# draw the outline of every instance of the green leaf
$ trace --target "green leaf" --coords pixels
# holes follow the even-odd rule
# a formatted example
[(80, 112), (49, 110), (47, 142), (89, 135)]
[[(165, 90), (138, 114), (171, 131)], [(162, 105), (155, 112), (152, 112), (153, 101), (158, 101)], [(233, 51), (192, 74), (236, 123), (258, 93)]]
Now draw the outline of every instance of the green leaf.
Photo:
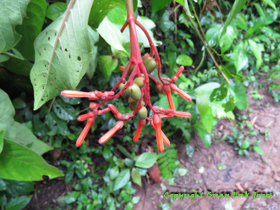
[(92, 178), (90, 177), (86, 177), (88, 178), (83, 179), (82, 183), (83, 189), (86, 189), (91, 188), (92, 184)]
[(48, 8), (46, 12), (46, 17), (52, 20), (54, 20), (58, 18), (58, 17), (62, 15), (67, 8), (67, 5), (65, 3), (61, 2), (56, 2), (52, 4), (48, 7)]
[(18, 33), (22, 35), (22, 37), (20, 41), (16, 46), (16, 48), (27, 60), (34, 61), (35, 53), (33, 44), (37, 36), (38, 36), (42, 29), (44, 22), (47, 5), (45, 0), (31, 0), (31, 1), (27, 8), (26, 12), (27, 16), (24, 19), (22, 25), (18, 26), (17, 27), (16, 29)]
[(204, 128), (198, 127), (196, 127), (196, 129), (204, 144), (208, 149), (211, 144), (211, 137)]
[(69, 193), (68, 193), (66, 197), (65, 196), (65, 200), (66, 204), (69, 204), (75, 202), (80, 194), (82, 193), (78, 191), (74, 191)]
[(233, 42), (233, 41), (236, 37), (236, 34), (232, 26), (228, 26), (230, 27), (227, 27), (227, 31), (226, 32), (223, 36), (219, 41), (219, 46), (220, 44), (222, 54), (228, 50), (231, 46)]
[(56, 133), (57, 133), (65, 135), (69, 133), (67, 125), (65, 121), (58, 118), (56, 114), (53, 112), (49, 112), (46, 117), (46, 123), (49, 127), (50, 128)]
[(152, 14), (153, 14), (158, 11), (164, 8), (166, 8), (164, 7), (172, 1), (170, 0), (160, 0), (162, 1), (155, 0), (151, 0), (152, 6)]
[(65, 120), (72, 120), (76, 118), (76, 112), (72, 105), (67, 104), (63, 101), (60, 99), (56, 99), (53, 104), (53, 109), (56, 114), (60, 119)]
[(115, 191), (123, 187), (129, 182), (130, 176), (130, 170), (128, 169), (124, 169), (126, 170), (121, 171), (116, 178), (114, 184), (114, 191)]
[(142, 185), (141, 183), (142, 179), (141, 181), (141, 176), (138, 170), (134, 168), (132, 170), (131, 177), (132, 175), (132, 180), (133, 182), (141, 187)]
[(24, 208), (30, 201), (32, 197), (33, 196), (20, 196), (22, 197), (17, 197), (10, 200), (10, 201), (7, 205), (5, 209), (8, 210), (20, 210)]
[(105, 146), (103, 152), (103, 156), (106, 161), (109, 161), (112, 157), (113, 156), (111, 151), (109, 147), (107, 146)]
[(4, 130), (0, 131), (0, 155), (2, 151), (3, 150), (4, 142), (3, 135), (4, 137), (4, 131), (2, 131)]
[(30, 130), (26, 127), (15, 121), (14, 122), (13, 116), (15, 115), (15, 111), (11, 102), (8, 95), (2, 90), (0, 88), (0, 130), (4, 130), (4, 137), (22, 144), (26, 146), (29, 145), (30, 149), (31, 149), (40, 155), (52, 149), (53, 148), (49, 146), (40, 140), (38, 140)]
[(263, 45), (262, 44), (258, 44), (252, 40), (250, 38), (249, 40), (249, 44), (251, 49), (257, 60), (256, 66), (258, 70), (259, 69), (263, 62), (262, 57), (262, 52), (264, 49)]
[(98, 63), (99, 65), (103, 75), (108, 82), (109, 80), (111, 75), (114, 69), (117, 67), (118, 63), (118, 59), (111, 57), (113, 56), (109, 56), (103, 55), (105, 56), (99, 56), (98, 59)]
[(135, 198), (134, 196), (131, 202), (134, 204), (137, 204), (139, 202), (140, 198), (139, 196), (135, 196)]
[(194, 148), (189, 144), (184, 145), (186, 146), (186, 154), (191, 158), (192, 157), (194, 153)]
[(119, 170), (118, 166), (113, 167), (110, 171), (110, 180), (114, 180), (118, 175), (119, 174)]
[(179, 65), (187, 66), (191, 66), (193, 62), (190, 56), (186, 55), (179, 55), (176, 60), (176, 63)]
[(26, 107), (26, 104), (24, 100), (20, 98), (15, 98), (12, 103), (13, 103), (14, 108), (17, 109), (21, 109)]
[(110, 21), (106, 16), (102, 22), (97, 29), (98, 32), (107, 43), (115, 49), (127, 53), (123, 46), (124, 42), (122, 33), (121, 33), (119, 28), (117, 26), (110, 22)]
[(237, 72), (237, 73), (243, 69), (244, 69), (246, 65), (247, 67), (248, 61), (247, 51), (243, 42), (240, 43), (234, 48), (233, 55), (234, 64), (236, 68)]
[(262, 155), (263, 153), (262, 149), (258, 146), (254, 146), (254, 150), (259, 154)]
[(233, 87), (234, 95), (234, 99), (238, 108), (238, 109), (243, 110), (245, 110), (247, 106), (248, 102), (248, 99), (246, 94), (246, 90), (242, 83), (240, 82), (235, 82), (235, 85)]
[(246, 1), (242, 0), (235, 0), (230, 12), (226, 20), (221, 33), (220, 37), (221, 37), (226, 33), (227, 29), (227, 28), (230, 24), (236, 15), (239, 13), (246, 3)]
[(87, 75), (90, 80), (92, 79), (95, 72), (95, 71), (97, 64), (97, 53), (98, 47), (94, 45), (99, 41), (99, 33), (96, 31), (95, 31), (89, 27), (88, 26), (88, 30), (91, 46), (91, 50), (90, 54), (91, 56), (89, 66), (87, 70)]
[(248, 140), (244, 140), (246, 141), (243, 141), (241, 148), (243, 149), (247, 149), (250, 145), (250, 141)]
[(181, 4), (185, 7), (186, 11), (186, 14), (192, 18), (194, 17), (192, 16), (190, 11), (189, 8), (188, 4), (188, 0), (177, 0), (175, 1)]
[(89, 25), (90, 25), (95, 28), (97, 28), (102, 21), (104, 19), (108, 12), (112, 10), (113, 8), (122, 6), (126, 6), (126, 4), (124, 0), (95, 0), (92, 5), (90, 14), (89, 19)]
[(136, 161), (135, 166), (142, 168), (151, 168), (155, 163), (157, 159), (157, 155), (154, 153), (148, 152), (144, 152), (146, 153), (143, 153), (138, 157)]
[(19, 144), (9, 140), (5, 139), (3, 150), (0, 156), (0, 168), (3, 170), (0, 170), (0, 177), (7, 179), (25, 181), (36, 181), (43, 180), (42, 176), (44, 175), (49, 176), (50, 179), (62, 176), (64, 175), (56, 168), (46, 163), (44, 159), (39, 155), (31, 150)]
[(23, 20), (23, 19), (26, 15), (27, 4), (28, 5), (30, 1), (31, 0), (3, 0), (1, 1), (0, 14), (0, 24), (1, 22), (0, 29), (0, 53), (6, 52), (7, 51), (14, 47), (20, 40), (21, 39), (21, 35), (16, 32), (15, 27), (18, 25), (22, 24)]
[(34, 110), (36, 110), (49, 100), (58, 95), (59, 95), (62, 90), (68, 90), (75, 89), (83, 76), (86, 72), (89, 64), (90, 58), (89, 54), (90, 50), (90, 43), (87, 28), (88, 17), (93, 0), (78, 0), (74, 1), (72, 0), (64, 14), (57, 19), (44, 30), (39, 35), (36, 39), (34, 46), (35, 46), (35, 62), (31, 72), (30, 77), (34, 90)]
[(206, 38), (208, 41), (209, 46), (212, 47), (217, 45), (218, 41), (219, 33), (221, 37), (221, 32), (220, 34), (221, 28), (222, 26), (218, 24), (216, 24), (214, 25), (208, 30), (207, 30), (206, 34)]
[(260, 16), (266, 17), (265, 16), (265, 15), (263, 10), (261, 6), (259, 6), (261, 5), (257, 3), (253, 3), (253, 4), (256, 8)]
[(121, 7), (116, 7), (110, 11), (107, 15), (108, 18), (112, 23), (122, 25), (125, 23), (127, 15), (126, 9), (127, 8), (123, 6)]
[(277, 9), (274, 3), (272, 2), (274, 1), (268, 0), (263, 0), (264, 3), (267, 4), (275, 10), (277, 11)]
[(227, 95), (228, 90), (227, 87), (227, 83), (223, 83), (221, 86), (213, 90), (213, 91), (210, 96), (210, 100), (211, 102), (214, 101), (222, 101)]
[(15, 196), (25, 194), (27, 194), (33, 191), (34, 191), (33, 185), (35, 184), (32, 182), (23, 181), (11, 180), (5, 180), (5, 181), (7, 188), (6, 190), (8, 194)]
[[(26, 60), (20, 58), (12, 54), (8, 54), (10, 55), (9, 59), (5, 62), (2, 63), (5, 68), (14, 73), (20, 75), (24, 76), (28, 76), (29, 77), (31, 69), (33, 65), (33, 64)], [(32, 49), (33, 51), (33, 48)]]

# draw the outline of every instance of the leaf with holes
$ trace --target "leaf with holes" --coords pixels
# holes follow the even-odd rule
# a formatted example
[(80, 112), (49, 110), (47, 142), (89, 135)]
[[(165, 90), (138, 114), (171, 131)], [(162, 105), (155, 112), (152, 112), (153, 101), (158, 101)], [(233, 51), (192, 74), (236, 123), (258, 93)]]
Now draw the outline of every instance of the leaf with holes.
[(65, 120), (72, 120), (76, 118), (76, 112), (72, 105), (67, 104), (63, 101), (60, 99), (58, 99), (54, 101), (53, 105), (53, 109), (56, 114), (60, 119)]
[(40, 33), (35, 42), (35, 62), (31, 72), (30, 76), (34, 89), (34, 110), (36, 110), (49, 100), (58, 95), (63, 90), (75, 89), (83, 76), (86, 72), (90, 61), (90, 42), (87, 27), (88, 18), (93, 0), (71, 0), (65, 13), (57, 19), (44, 30)]
[(27, 15), (24, 19), (22, 25), (18, 26), (17, 27), (17, 32), (22, 35), (22, 38), (15, 48), (23, 55), (23, 57), (27, 59), (27, 60), (34, 61), (35, 53), (33, 44), (36, 38), (39, 34), (41, 32), (43, 24), (44, 24), (45, 16), (47, 5), (45, 0), (32, 0), (28, 6), (26, 11)]
[(18, 25), (22, 24), (24, 18), (26, 14), (26, 10), (28, 3), (29, 5), (30, 0), (1, 0), (0, 13), (0, 53), (5, 52), (9, 50), (13, 47), (20, 41), (21, 37), (21, 35), (16, 32), (15, 27)]

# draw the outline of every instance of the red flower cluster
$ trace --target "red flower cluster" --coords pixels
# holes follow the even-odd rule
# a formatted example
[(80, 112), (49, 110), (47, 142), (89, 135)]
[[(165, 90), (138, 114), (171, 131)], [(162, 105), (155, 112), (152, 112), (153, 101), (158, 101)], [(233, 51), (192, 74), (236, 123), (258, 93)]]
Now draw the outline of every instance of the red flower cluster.
[[(115, 125), (115, 126), (99, 139), (99, 143), (102, 144), (108, 140), (119, 130), (123, 127), (124, 122), (129, 120), (135, 116), (137, 112), (139, 117), (138, 127), (133, 138), (134, 143), (138, 141), (141, 131), (147, 120), (156, 131), (156, 136), (158, 148), (160, 152), (164, 152), (164, 143), (170, 146), (170, 141), (162, 131), (161, 129), (162, 123), (162, 119), (175, 116), (187, 118), (191, 117), (191, 113), (176, 111), (171, 94), (171, 90), (176, 92), (189, 102), (192, 98), (177, 87), (174, 83), (185, 68), (182, 65), (177, 72), (172, 78), (162, 78), (160, 72), (161, 68), (160, 59), (157, 50), (152, 41), (147, 31), (135, 18), (130, 5), (128, 5), (128, 15), (127, 20), (121, 30), (122, 32), (128, 24), (129, 25), (131, 46), (131, 56), (128, 65), (125, 67), (119, 67), (124, 72), (118, 83), (113, 87), (111, 91), (100, 92), (100, 91), (87, 92), (68, 90), (61, 91), (61, 95), (68, 97), (88, 98), (92, 100), (102, 99), (102, 103), (90, 103), (89, 108), (93, 111), (78, 117), (79, 121), (87, 120), (87, 123), (77, 140), (76, 146), (80, 146), (88, 133), (96, 118), (96, 116), (111, 111), (119, 121)], [(166, 93), (170, 109), (164, 109), (161, 107), (153, 107), (150, 100), (150, 95), (149, 84), (151, 78), (156, 84), (156, 90), (159, 94)], [(109, 100), (118, 98), (122, 95), (124, 97), (128, 97), (128, 102), (133, 113), (124, 115), (118, 111), (113, 104), (109, 104), (107, 108), (101, 110), (100, 107)], [(147, 37), (150, 45), (150, 54), (146, 54), (142, 60), (136, 31), (136, 25), (140, 27)], [(159, 81), (149, 74), (157, 67)], [(148, 118), (146, 108), (147, 104), (154, 114)], [(118, 87), (120, 87), (120, 91), (116, 91)], [(129, 79), (126, 81), (126, 76)]]

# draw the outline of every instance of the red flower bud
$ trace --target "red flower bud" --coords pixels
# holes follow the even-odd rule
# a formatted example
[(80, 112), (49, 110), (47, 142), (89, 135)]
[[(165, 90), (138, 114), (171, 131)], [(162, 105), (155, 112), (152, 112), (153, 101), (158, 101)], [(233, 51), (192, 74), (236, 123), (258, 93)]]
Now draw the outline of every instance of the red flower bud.
[(78, 138), (76, 142), (76, 146), (79, 147), (83, 142), (86, 136), (89, 131), (89, 130), (94, 123), (94, 122), (96, 118), (95, 116), (93, 117), (88, 119), (87, 122), (87, 123), (83, 130)]
[(191, 101), (191, 97), (183, 91), (176, 86), (175, 84), (171, 84), (170, 87), (173, 91), (175, 91), (180, 95), (186, 100)]
[(136, 142), (139, 140), (139, 137), (142, 129), (146, 122), (146, 120), (144, 119), (140, 119), (138, 122), (138, 126), (136, 130), (135, 134), (133, 138), (133, 141)]
[(164, 133), (163, 131), (162, 134), (163, 141), (168, 147), (170, 145), (170, 141), (169, 140)]
[(125, 68), (124, 66), (120, 66), (119, 68), (122, 72), (123, 70), (124, 72)]
[(65, 90), (61, 92), (61, 95), (67, 97), (73, 97), (84, 98), (88, 98), (92, 100), (96, 100), (100, 98), (97, 96), (96, 95), (94, 92), (89, 92), (77, 91), (69, 90)]
[(89, 104), (89, 108), (93, 110), (94, 109), (97, 107), (97, 103), (92, 102)]
[(108, 107), (114, 114), (115, 115), (117, 119), (121, 119), (122, 117), (122, 115), (116, 108), (113, 104), (109, 104)]
[(191, 116), (191, 114), (187, 112), (176, 111), (174, 115), (179, 117), (190, 118)]
[(94, 113), (93, 112), (89, 112), (89, 113), (81, 115), (78, 117), (78, 121), (83, 121), (89, 118), (95, 117)]
[(122, 128), (124, 123), (122, 122), (124, 121), (118, 121), (112, 129), (110, 130), (99, 139), (99, 143), (102, 144), (103, 144), (111, 138), (116, 132)]
[(183, 72), (184, 68), (185, 67), (181, 66), (176, 73), (172, 78), (172, 82), (174, 82), (178, 79), (179, 75)]

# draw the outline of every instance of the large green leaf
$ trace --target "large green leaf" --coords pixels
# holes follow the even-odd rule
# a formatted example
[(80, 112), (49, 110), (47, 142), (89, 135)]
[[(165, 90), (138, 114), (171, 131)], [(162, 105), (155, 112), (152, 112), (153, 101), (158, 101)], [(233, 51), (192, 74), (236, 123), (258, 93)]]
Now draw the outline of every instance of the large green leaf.
[(206, 147), (207, 147), (208, 149), (211, 144), (211, 137), (209, 133), (207, 132), (205, 128), (201, 127), (196, 127), (197, 132), (201, 138)]
[(9, 97), (4, 91), (0, 89), (0, 130), (4, 130), (4, 137), (24, 145), (27, 146), (34, 151), (40, 155), (52, 149), (53, 148), (49, 146), (40, 140), (38, 140), (28, 128), (15, 121), (14, 122), (13, 116), (15, 115), (15, 111), (11, 101), (10, 101)]
[(244, 0), (235, 0), (230, 12), (226, 21), (223, 27), (220, 38), (224, 35), (227, 30), (227, 28), (230, 24), (231, 22), (234, 18), (241, 10), (246, 3), (246, 1)]
[(110, 11), (115, 7), (122, 6), (126, 6), (126, 4), (124, 0), (95, 0), (91, 8), (89, 19), (89, 25), (94, 26), (92, 27), (97, 28), (102, 21), (105, 17), (109, 11)]
[(133, 168), (131, 173), (132, 179), (133, 182), (137, 184), (141, 187), (141, 176), (139, 172), (136, 168)]
[(209, 107), (209, 102), (208, 97), (210, 97), (202, 93), (197, 93), (196, 102), (197, 102), (197, 106), (199, 110), (201, 116), (201, 120), (207, 132), (210, 134), (212, 129), (213, 119), (212, 111), (210, 105)]
[(129, 182), (130, 176), (130, 170), (128, 169), (124, 169), (126, 170), (121, 171), (116, 178), (114, 182), (114, 191), (119, 189), (123, 187)]
[(58, 19), (57, 18), (61, 15), (62, 15), (67, 8), (67, 5), (65, 3), (61, 2), (58, 2), (51, 4), (48, 8), (46, 12), (46, 17), (52, 20)]
[(24, 19), (22, 25), (18, 26), (17, 28), (17, 32), (22, 35), (22, 37), (20, 41), (16, 46), (16, 48), (27, 60), (34, 61), (35, 54), (34, 49), (33, 42), (34, 44), (35, 39), (41, 31), (44, 23), (45, 17), (45, 13), (47, 6), (46, 1), (44, 0), (31, 0), (30, 4), (28, 5), (26, 13), (27, 15)]
[(206, 36), (206, 37), (208, 41), (209, 46), (212, 47), (217, 45), (218, 43), (218, 39), (220, 32), (222, 26), (218, 24), (213, 25), (208, 31), (207, 29)]
[(34, 88), (34, 110), (39, 108), (50, 99), (60, 94), (61, 91), (67, 89), (75, 89), (83, 76), (86, 72), (90, 61), (90, 44), (87, 27), (88, 18), (93, 0), (71, 0), (65, 13), (57, 19), (44, 30), (40, 33), (35, 42), (35, 63), (31, 71), (30, 77)]
[(246, 94), (246, 90), (244, 86), (241, 82), (235, 82), (235, 85), (232, 87), (231, 87), (234, 92), (234, 100), (238, 108), (238, 109), (243, 110), (245, 110), (247, 106), (248, 102), (248, 99)]
[(13, 47), (20, 41), (21, 37), (21, 35), (16, 32), (15, 27), (18, 25), (22, 24), (24, 18), (26, 14), (26, 10), (28, 3), (29, 5), (30, 0), (1, 0), (0, 13), (0, 53), (5, 52), (9, 50)]
[(4, 131), (2, 131), (4, 130), (0, 131), (0, 155), (2, 151), (3, 150), (4, 142), (3, 135), (4, 137)]
[(25, 181), (36, 181), (43, 180), (43, 175), (49, 176), (50, 179), (58, 177), (63, 175), (58, 169), (46, 163), (44, 159), (39, 155), (26, 147), (14, 142), (4, 138), (4, 147), (2, 152), (0, 155), (0, 177), (6, 179)]
[(250, 38), (249, 43), (250, 47), (252, 51), (255, 56), (257, 61), (256, 64), (257, 69), (259, 69), (263, 62), (262, 57), (262, 51), (264, 51), (264, 48), (262, 44), (258, 44), (252, 40)]

